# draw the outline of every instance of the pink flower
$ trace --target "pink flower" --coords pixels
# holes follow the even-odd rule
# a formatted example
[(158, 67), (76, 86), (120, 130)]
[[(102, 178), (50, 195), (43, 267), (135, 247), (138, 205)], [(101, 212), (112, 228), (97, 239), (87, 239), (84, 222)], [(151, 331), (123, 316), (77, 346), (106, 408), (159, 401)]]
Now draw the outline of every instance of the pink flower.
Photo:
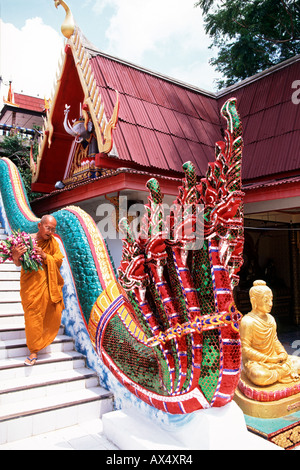
[(15, 232), (4, 241), (0, 241), (0, 264), (8, 260), (12, 260), (12, 248), (19, 244), (24, 244), (27, 249), (26, 253), (21, 257), (21, 263), (23, 267), (26, 271), (30, 271), (34, 270), (37, 271), (40, 267), (42, 270), (42, 258), (36, 253), (36, 249), (37, 245), (36, 241), (27, 233), (18, 231), (19, 232)]

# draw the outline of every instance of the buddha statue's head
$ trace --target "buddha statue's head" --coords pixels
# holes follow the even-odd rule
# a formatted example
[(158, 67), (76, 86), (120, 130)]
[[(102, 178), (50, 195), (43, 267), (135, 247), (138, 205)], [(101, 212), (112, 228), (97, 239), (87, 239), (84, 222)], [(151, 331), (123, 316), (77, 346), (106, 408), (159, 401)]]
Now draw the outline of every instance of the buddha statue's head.
[(273, 297), (272, 290), (267, 286), (265, 281), (261, 280), (255, 280), (253, 286), (249, 292), (250, 300), (252, 307), (252, 311), (255, 313), (265, 314), (270, 313), (273, 305)]

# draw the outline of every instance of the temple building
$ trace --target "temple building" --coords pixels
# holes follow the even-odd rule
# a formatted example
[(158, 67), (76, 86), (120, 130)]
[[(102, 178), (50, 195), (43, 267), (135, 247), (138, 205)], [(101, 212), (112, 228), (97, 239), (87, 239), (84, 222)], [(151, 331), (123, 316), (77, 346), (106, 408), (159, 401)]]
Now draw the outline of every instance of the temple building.
[(12, 82), (10, 82), (8, 93), (6, 98), (3, 97), (3, 105), (0, 111), (0, 140), (5, 136), (11, 135), (14, 133), (18, 133), (18, 135), (25, 139), (32, 139), (36, 134), (36, 129), (42, 128), (45, 115), (45, 110), (48, 105), (44, 99), (27, 95), (22, 93), (13, 93)]
[[(211, 93), (101, 52), (91, 45), (77, 27), (66, 42), (56, 88), (44, 127), (37, 162), (32, 161), (32, 190), (45, 195), (32, 203), (32, 209), (38, 216), (73, 204), (81, 207), (99, 223), (101, 204), (110, 203), (119, 211), (120, 197), (126, 197), (127, 209), (136, 202), (147, 202), (146, 182), (152, 177), (157, 178), (167, 202), (172, 202), (183, 177), (182, 164), (187, 161), (193, 161), (200, 180), (205, 174), (208, 162), (214, 161), (215, 142), (222, 140), (224, 124), (220, 116), (220, 108), (229, 97), (236, 97), (238, 110), (242, 120), (244, 144), (242, 178), (245, 197), (245, 238), (244, 261), (240, 283), (236, 293), (237, 305), (244, 314), (249, 310), (248, 290), (254, 279), (265, 279), (274, 292), (274, 313), (280, 326), (300, 324), (299, 272), (300, 182), (300, 108), (296, 86), (300, 73), (300, 55), (295, 57), (219, 92)], [(121, 239), (117, 236), (107, 241), (117, 268), (121, 253)]]

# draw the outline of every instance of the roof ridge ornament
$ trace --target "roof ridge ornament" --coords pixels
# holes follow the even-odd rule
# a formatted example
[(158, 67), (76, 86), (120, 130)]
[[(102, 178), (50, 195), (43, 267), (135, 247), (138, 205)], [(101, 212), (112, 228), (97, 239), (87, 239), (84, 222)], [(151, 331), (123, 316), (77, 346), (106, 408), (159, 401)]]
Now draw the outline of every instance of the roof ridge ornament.
[(62, 0), (54, 0), (55, 6), (57, 9), (60, 4), (66, 11), (66, 16), (64, 21), (61, 27), (62, 34), (68, 39), (74, 34), (75, 28), (76, 27), (74, 18), (72, 13), (70, 9), (66, 3)]
[[(72, 55), (84, 96), (82, 102), (82, 113), (86, 126), (89, 120), (93, 123), (98, 149), (97, 153), (107, 155), (114, 149), (115, 154), (118, 154), (114, 147), (113, 134), (118, 122), (119, 108), (120, 103), (119, 94), (116, 89), (116, 100), (110, 120), (106, 116), (103, 100), (90, 61), (90, 55), (84, 44), (83, 37), (79, 27), (75, 23), (72, 13), (66, 3), (62, 0), (54, 0), (57, 9), (59, 4), (66, 10), (66, 18), (61, 28), (63, 33), (67, 39), (62, 55), (62, 63), (59, 64), (59, 69), (51, 98), (51, 107), (46, 110), (46, 116), (44, 120), (43, 133), (43, 137), (39, 145), (39, 149), (36, 168), (32, 167), (32, 182), (36, 183), (38, 179), (40, 170), (40, 166), (46, 146), (50, 149), (53, 141), (54, 129), (52, 121), (57, 98), (68, 55)], [(71, 126), (67, 126), (69, 131)]]
[(15, 103), (14, 94), (12, 87), (12, 82), (10, 79), (9, 83), (9, 87), (8, 94), (6, 100), (3, 96), (3, 102), (6, 104), (11, 105), (9, 106), (19, 107), (19, 105)]
[(84, 45), (82, 39), (82, 34), (79, 28), (77, 28), (73, 36), (68, 43), (71, 48), (80, 79), (83, 87), (84, 95), (83, 104), (90, 114), (95, 127), (95, 131), (98, 144), (99, 153), (104, 154), (109, 154), (113, 147), (113, 131), (117, 126), (119, 111), (120, 100), (118, 91), (116, 89), (116, 100), (110, 120), (106, 116), (102, 96), (89, 60), (89, 54)]

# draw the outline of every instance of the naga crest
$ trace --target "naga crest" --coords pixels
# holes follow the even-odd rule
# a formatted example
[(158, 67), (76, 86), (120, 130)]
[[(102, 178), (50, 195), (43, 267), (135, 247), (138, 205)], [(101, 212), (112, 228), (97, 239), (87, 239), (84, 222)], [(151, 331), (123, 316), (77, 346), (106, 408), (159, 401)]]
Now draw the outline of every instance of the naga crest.
[(222, 106), (221, 115), (227, 121), (224, 142), (216, 142), (215, 162), (209, 163), (206, 177), (197, 182), (194, 165), (190, 162), (184, 163), (185, 178), (171, 212), (166, 217), (159, 184), (154, 178), (147, 183), (150, 194), (149, 200), (138, 237), (132, 234), (128, 220), (121, 220), (120, 227), (124, 233), (122, 260), (118, 271), (119, 283), (112, 282), (100, 296), (94, 306), (89, 321), (89, 333), (95, 349), (106, 365), (124, 386), (143, 401), (160, 410), (175, 414), (190, 413), (199, 409), (222, 406), (231, 401), (239, 380), (241, 364), (241, 348), (239, 330), (241, 315), (236, 308), (233, 297), (233, 289), (238, 283), (238, 272), (242, 264), (243, 237), (243, 195), (241, 188), (242, 127), (236, 108), (236, 101), (233, 97)]

